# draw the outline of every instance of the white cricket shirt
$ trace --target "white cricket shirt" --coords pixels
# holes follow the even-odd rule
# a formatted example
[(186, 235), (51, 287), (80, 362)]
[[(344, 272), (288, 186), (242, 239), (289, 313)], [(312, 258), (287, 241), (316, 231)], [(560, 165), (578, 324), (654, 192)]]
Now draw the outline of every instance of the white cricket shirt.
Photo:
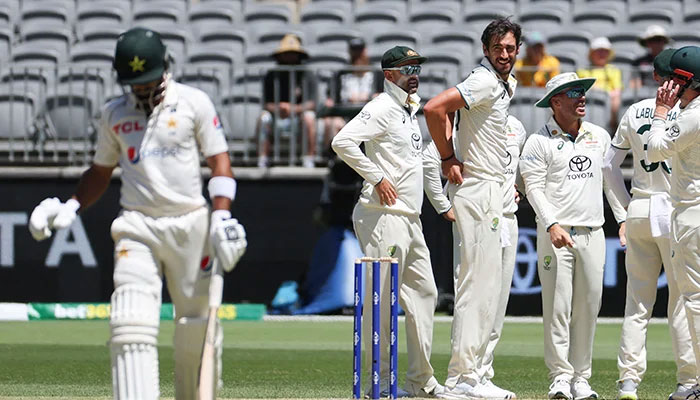
[(672, 157), (672, 173), (670, 194), (674, 207), (685, 207), (700, 204), (700, 97), (696, 97), (684, 108), (680, 110), (677, 120), (672, 122), (657, 118), (653, 120), (648, 140), (647, 156), (651, 162), (659, 162)]
[(503, 81), (493, 68), (487, 58), (483, 58), (479, 66), (474, 69), (465, 80), (455, 86), (467, 105), (457, 111), (455, 119), (455, 130), (457, 134), (457, 148), (458, 158), (464, 162), (464, 175), (502, 183), (505, 179), (503, 172), (506, 167), (507, 157), (505, 129), (510, 101), (517, 85), (516, 79), (511, 74), (507, 82)]
[(521, 174), (525, 184), (528, 198), (536, 212), (539, 222), (548, 227), (554, 223), (571, 226), (601, 227), (604, 223), (603, 204), (603, 175), (602, 170), (605, 153), (610, 144), (610, 137), (607, 131), (600, 127), (585, 121), (581, 123), (578, 135), (575, 140), (560, 128), (552, 116), (546, 125), (527, 139), (519, 163)]
[[(395, 84), (385, 79), (383, 92), (364, 106), (361, 112), (345, 125), (332, 141), (332, 147), (339, 157), (365, 179), (359, 201), (363, 206), (406, 215), (420, 215), (423, 197), (422, 138), (416, 115), (420, 105), (420, 98), (415, 94), (409, 95)], [(397, 202), (392, 206), (382, 205), (374, 187), (383, 179), (387, 179), (398, 192)], [(365, 153), (358, 147), (365, 142)]]
[(523, 125), (518, 119), (511, 115), (507, 117), (506, 134), (507, 138), (506, 142), (507, 156), (506, 160), (507, 162), (504, 172), (505, 180), (503, 184), (504, 192), (503, 214), (513, 214), (518, 210), (518, 206), (515, 202), (515, 189), (516, 177), (518, 173), (519, 158), (525, 144), (527, 138), (527, 134)]
[(148, 117), (133, 101), (130, 95), (124, 95), (108, 103), (102, 112), (94, 161), (98, 165), (113, 167), (119, 164), (122, 170), (121, 205), (124, 209), (135, 210), (154, 217), (182, 215), (207, 204), (202, 194), (202, 182), (200, 170), (200, 152), (205, 158), (227, 151), (227, 145), (222, 127), (213, 104), (207, 95), (200, 90), (169, 80), (163, 100)]
[[(634, 196), (647, 198), (656, 193), (668, 193), (670, 188), (671, 163), (667, 161), (653, 162), (649, 161), (646, 150), (655, 108), (655, 98), (649, 98), (633, 104), (629, 108), (623, 116), (611, 143), (613, 147), (624, 150), (632, 150), (633, 158), (633, 174), (631, 191)], [(678, 105), (668, 113), (667, 121), (676, 121), (679, 111)]]

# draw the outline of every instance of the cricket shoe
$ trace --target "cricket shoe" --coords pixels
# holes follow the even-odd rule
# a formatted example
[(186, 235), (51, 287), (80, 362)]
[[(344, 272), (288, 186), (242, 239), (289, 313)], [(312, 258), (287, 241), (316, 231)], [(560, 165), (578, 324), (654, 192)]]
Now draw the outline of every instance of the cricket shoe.
[(549, 388), (548, 397), (550, 399), (558, 399), (571, 400), (572, 398), (571, 387), (571, 383), (568, 379), (560, 378), (556, 378)]
[(637, 394), (637, 390), (638, 384), (630, 379), (626, 379), (619, 382), (618, 385), (618, 393), (617, 400), (638, 400)]
[(693, 400), (700, 399), (700, 385), (698, 384), (691, 386), (680, 384), (678, 384), (675, 392), (669, 395), (669, 400)]
[(424, 388), (419, 389), (417, 392), (413, 393), (411, 397), (420, 398), (441, 398), (445, 391), (445, 387), (439, 384), (435, 384), (437, 385), (431, 390), (427, 390)]
[(517, 399), (516, 395), (512, 392), (501, 388), (496, 385), (489, 379), (482, 379), (481, 385), (486, 388), (491, 395), (495, 398), (500, 399)]
[(443, 394), (437, 397), (448, 399), (484, 399), (497, 400), (508, 399), (508, 397), (504, 397), (491, 391), (486, 387), (480, 383), (473, 385), (466, 382), (458, 383), (453, 389), (446, 388)]
[(594, 391), (592, 389), (588, 382), (585, 378), (578, 378), (571, 384), (572, 393), (574, 400), (579, 400), (598, 399), (598, 394)]

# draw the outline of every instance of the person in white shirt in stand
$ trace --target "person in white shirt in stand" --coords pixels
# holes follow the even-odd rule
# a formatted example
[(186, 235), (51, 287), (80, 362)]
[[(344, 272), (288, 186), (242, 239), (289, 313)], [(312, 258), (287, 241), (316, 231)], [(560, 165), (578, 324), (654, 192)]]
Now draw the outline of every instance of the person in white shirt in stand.
[[(479, 369), (490, 339), (499, 304), (498, 294), (502, 279), (500, 269), (493, 270), (492, 266), (501, 264), (500, 222), (503, 217), (503, 191), (501, 186), (505, 179), (503, 172), (506, 166), (506, 125), (509, 104), (518, 83), (511, 74), (521, 43), (521, 27), (507, 18), (500, 18), (491, 22), (484, 30), (481, 39), (484, 58), (464, 81), (434, 97), (426, 105), (424, 111), (431, 136), (440, 154), (443, 173), (452, 184), (448, 187), (462, 243), (459, 275), (455, 277), (455, 306), (451, 342), (452, 349), (444, 397), (450, 398), (510, 398), (515, 395), (510, 391), (483, 386)], [(456, 144), (453, 140), (452, 120), (454, 124)]]
[[(405, 327), (408, 356), (405, 391), (400, 391), (399, 397), (435, 397), (445, 390), (435, 379), (430, 361), (433, 333), (434, 310), (437, 302), (437, 291), (430, 261), (430, 254), (424, 239), (420, 217), (423, 195), (422, 138), (416, 115), (420, 105), (420, 99), (416, 94), (419, 84), (420, 65), (427, 59), (409, 47), (395, 46), (384, 53), (381, 63), (384, 74), (384, 92), (365, 105), (360, 113), (345, 125), (332, 141), (332, 150), (364, 179), (363, 188), (352, 217), (356, 235), (365, 255), (369, 257), (394, 257), (398, 259), (399, 271), (399, 303), (406, 314)], [(388, 364), (389, 322), (387, 307), (381, 309), (381, 340), (380, 386), (384, 397), (388, 394), (389, 378)], [(381, 286), (382, 305), (389, 298), (389, 269), (382, 267)], [(365, 313), (363, 327), (365, 338), (370, 337), (372, 323), (370, 313)], [(365, 349), (367, 373), (371, 362), (371, 340), (367, 340)], [(371, 304), (371, 291), (368, 285), (365, 291), (365, 304)], [(365, 280), (371, 282), (371, 268), (366, 268)], [(365, 154), (359, 147), (365, 143)]]
[[(545, 360), (552, 381), (548, 395), (551, 399), (596, 399), (598, 395), (590, 386), (593, 343), (597, 317), (601, 303), (605, 257), (605, 245), (603, 205), (604, 178), (602, 172), (605, 154), (610, 145), (610, 136), (605, 129), (583, 120), (585, 113), (585, 93), (595, 83), (595, 78), (580, 78), (572, 72), (556, 75), (546, 85), (546, 94), (535, 106), (544, 108), (551, 107), (553, 114), (545, 126), (528, 138), (521, 156), (520, 167), (528, 199), (537, 215), (537, 237), (538, 271), (542, 287)], [(624, 221), (624, 208), (607, 197), (619, 222)]]
[[(51, 230), (69, 227), (79, 212), (97, 202), (108, 186), (115, 166), (121, 166), (121, 212), (111, 225), (111, 233), (115, 243), (114, 291), (111, 297), (110, 327), (111, 331), (110, 345), (114, 400), (154, 400), (160, 398), (157, 348), (163, 275), (167, 278), (168, 289), (175, 311), (174, 359), (175, 363), (175, 399), (197, 399), (199, 375), (209, 307), (209, 289), (213, 274), (232, 270), (246, 249), (245, 231), (229, 211), (236, 192), (224, 133), (213, 104), (203, 91), (175, 82), (170, 76), (165, 47), (157, 32), (141, 28), (135, 28), (119, 35), (113, 62), (119, 83), (130, 88), (129, 92), (108, 103), (103, 110), (93, 164), (83, 174), (72, 198), (63, 203), (57, 198), (44, 199), (33, 211), (30, 218), (30, 231), (37, 241), (51, 236)], [(210, 391), (215, 394), (221, 383), (221, 359), (223, 332), (217, 320), (215, 339), (217, 350), (216, 372)], [(200, 153), (213, 172), (207, 188), (214, 207), (211, 214), (202, 193)]]
[[(663, 83), (657, 91), (656, 105), (647, 144), (647, 155), (650, 162), (660, 162), (672, 158), (672, 170), (670, 195), (673, 207), (671, 218), (671, 258), (674, 273), (683, 301), (696, 360), (696, 367), (700, 368), (700, 324), (700, 228), (700, 146), (700, 46), (685, 46), (674, 52), (670, 59), (671, 79)], [(700, 384), (695, 383), (692, 387), (672, 393), (668, 399), (693, 399), (700, 398)], [(680, 110), (678, 117), (675, 121), (668, 121), (667, 117), (678, 102)]]
[[(495, 373), (493, 368), (494, 350), (500, 339), (510, 292), (516, 258), (518, 238), (518, 225), (516, 213), (520, 199), (516, 182), (519, 178), (518, 169), (519, 156), (525, 143), (527, 134), (520, 120), (509, 114), (506, 127), (508, 162), (504, 172), (506, 179), (503, 185), (503, 222), (501, 226), (501, 249), (502, 272), (501, 283), (499, 291), (498, 309), (488, 345), (480, 367), (481, 384), (504, 397), (508, 395), (513, 396), (512, 392), (500, 392), (498, 387), (492, 381)], [(432, 141), (424, 150), (424, 184), (426, 194), (434, 209), (448, 221), (455, 222), (454, 214), (451, 203), (447, 196), (447, 186), (443, 189), (440, 177), (440, 155)], [(453, 263), (455, 271), (454, 276), (459, 276), (461, 239), (456, 224), (452, 224), (453, 242)]]
[[(667, 309), (672, 346), (676, 360), (677, 391), (687, 390), (697, 382), (695, 363), (686, 316), (671, 261), (670, 238), (670, 189), (671, 169), (669, 161), (649, 162), (645, 151), (655, 107), (655, 98), (648, 98), (634, 104), (624, 113), (606, 156), (605, 177), (618, 200), (627, 210), (626, 222), (621, 225), (620, 237), (626, 248), (627, 296), (618, 360), (619, 377), (618, 384), (618, 400), (636, 400), (638, 387), (646, 370), (646, 334), (656, 298), (658, 278), (663, 264), (668, 284), (669, 295)], [(670, 59), (676, 49), (664, 49), (654, 60), (654, 77), (660, 84), (671, 76)], [(627, 191), (620, 166), (630, 149), (633, 155), (632, 199)], [(666, 115), (669, 122), (676, 121), (679, 111), (677, 105)]]

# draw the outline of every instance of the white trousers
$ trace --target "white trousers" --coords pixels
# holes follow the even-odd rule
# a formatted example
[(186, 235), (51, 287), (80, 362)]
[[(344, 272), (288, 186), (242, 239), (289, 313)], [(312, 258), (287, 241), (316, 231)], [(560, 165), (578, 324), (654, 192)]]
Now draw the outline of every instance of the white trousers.
[(549, 379), (553, 380), (558, 377), (571, 380), (579, 377), (590, 379), (591, 373), (592, 351), (597, 318), (601, 303), (605, 257), (605, 236), (602, 228), (562, 226), (571, 236), (575, 246), (557, 249), (552, 245), (549, 234), (542, 225), (538, 224), (537, 252), (538, 256), (538, 272), (542, 286), (542, 295), (544, 334), (544, 351), (545, 363), (549, 370)]
[[(696, 363), (700, 361), (700, 228), (700, 205), (689, 207), (675, 208), (671, 217), (671, 253), (674, 272), (681, 294), (685, 309), (695, 357)], [(696, 366), (696, 376), (700, 370), (700, 365)]]
[(501, 284), (499, 290), (498, 307), (495, 318), (494, 325), (491, 331), (488, 344), (479, 369), (480, 377), (490, 380), (494, 377), (493, 363), (494, 357), (494, 350), (500, 339), (505, 317), (515, 265), (517, 251), (518, 235), (518, 222), (516, 214), (505, 214), (504, 213), (501, 228), (508, 231), (504, 232), (509, 238), (510, 245), (502, 247), (501, 255), (502, 267)]
[[(437, 290), (430, 260), (430, 254), (425, 241), (419, 216), (409, 216), (386, 213), (381, 210), (371, 209), (358, 204), (353, 211), (353, 222), (356, 235), (365, 255), (369, 257), (381, 257), (392, 256), (398, 259), (399, 271), (398, 281), (399, 287), (399, 304), (405, 312), (405, 331), (408, 367), (406, 373), (406, 389), (415, 394), (421, 389), (431, 390), (437, 385), (430, 362), (433, 334), (433, 322), (434, 312), (437, 302)], [(389, 265), (383, 264), (381, 268), (380, 310), (381, 352), (380, 375), (382, 388), (388, 387), (389, 367), (389, 333), (390, 311), (389, 305), (390, 287), (390, 272)], [(372, 272), (371, 265), (365, 265), (365, 286), (363, 328), (362, 334), (365, 339), (365, 382), (370, 382), (369, 377), (371, 366), (371, 341), (372, 321), (371, 311), (372, 297)]]
[(500, 183), (466, 177), (460, 186), (450, 185), (449, 189), (459, 234), (462, 239), (459, 268), (455, 272), (455, 301), (451, 340), (452, 351), (445, 385), (449, 388), (454, 388), (460, 381), (474, 385), (481, 380), (479, 369), (493, 330), (500, 301), (500, 289), (502, 280), (500, 228), (503, 218), (502, 212), (503, 194)]
[(627, 247), (626, 254), (627, 289), (625, 311), (618, 360), (619, 380), (631, 380), (637, 383), (641, 382), (647, 367), (646, 358), (646, 347), (647, 329), (656, 299), (658, 278), (663, 263), (668, 283), (669, 296), (667, 309), (670, 333), (677, 369), (677, 383), (689, 385), (696, 382), (695, 357), (692, 348), (686, 315), (680, 295), (674, 269), (671, 260), (671, 242), (669, 237), (652, 237), (649, 219), (649, 198), (633, 199), (628, 208), (626, 224)]

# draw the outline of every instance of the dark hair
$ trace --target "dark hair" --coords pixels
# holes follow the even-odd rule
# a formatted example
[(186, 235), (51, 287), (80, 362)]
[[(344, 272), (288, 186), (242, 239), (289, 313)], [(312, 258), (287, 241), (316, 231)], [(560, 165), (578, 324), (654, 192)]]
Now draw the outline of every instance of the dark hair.
[(509, 17), (501, 17), (491, 22), (484, 30), (481, 37), (482, 43), (487, 49), (494, 39), (499, 40), (504, 37), (507, 33), (512, 32), (514, 36), (518, 47), (521, 45), (521, 28), (519, 24), (511, 21)]

